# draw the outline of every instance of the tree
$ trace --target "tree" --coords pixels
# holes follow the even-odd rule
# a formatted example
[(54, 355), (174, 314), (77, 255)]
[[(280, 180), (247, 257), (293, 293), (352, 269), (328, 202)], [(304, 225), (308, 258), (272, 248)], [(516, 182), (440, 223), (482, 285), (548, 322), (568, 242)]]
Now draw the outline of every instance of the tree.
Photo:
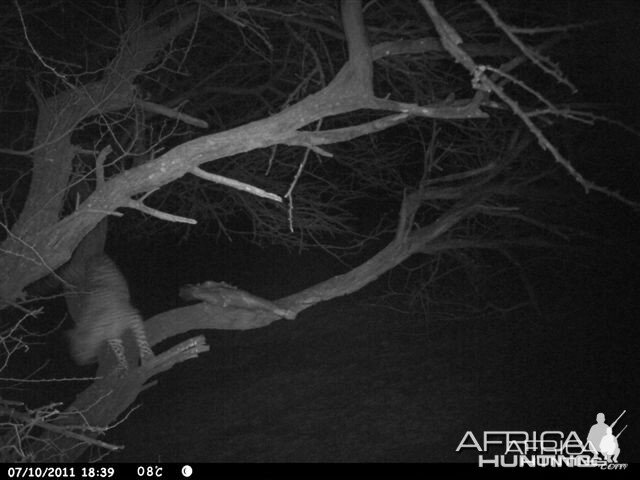
[[(327, 245), (329, 236), (358, 239), (350, 223), (355, 210), (380, 198), (398, 212), (393, 222), (379, 223), (364, 239), (387, 240), (387, 245), (358, 267), (274, 303), (291, 317), (320, 302), (356, 291), (416, 254), (436, 257), (445, 252), (473, 249), (542, 248), (570, 232), (547, 215), (568, 193), (553, 187), (562, 171), (584, 188), (637, 208), (635, 200), (587, 178), (562, 152), (562, 137), (549, 128), (569, 121), (590, 122), (603, 119), (566, 102), (564, 92), (541, 93), (551, 82), (571, 93), (573, 85), (547, 56), (575, 27), (516, 26), (518, 11), (508, 20), (484, 0), (463, 7), (424, 0), (417, 4), (349, 1), (273, 5), (269, 3), (155, 2), (151, 5), (133, 0), (111, 6), (62, 4), (44, 7), (18, 2), (5, 8), (4, 112), (9, 116), (4, 156), (11, 179), (3, 199), (5, 235), (0, 250), (0, 294), (5, 306), (32, 316), (23, 290), (68, 262), (104, 248), (104, 218), (142, 213), (154, 233), (170, 225), (232, 235), (253, 234), (260, 240)], [(97, 381), (58, 416), (40, 424), (46, 432), (30, 439), (23, 458), (73, 460), (132, 403), (151, 377), (207, 350), (203, 337), (195, 337), (160, 353), (152, 364), (130, 369), (126, 376), (110, 375), (115, 363), (109, 355), (102, 356)], [(277, 311), (203, 302), (161, 314), (146, 323), (152, 345), (193, 329), (250, 329), (266, 326), (282, 317)], [(64, 22), (90, 22), (58, 43), (47, 44), (48, 31), (35, 26), (44, 14), (56, 28)], [(7, 351), (21, 340), (7, 334)], [(547, 37), (539, 42), (527, 41), (530, 34)], [(27, 414), (13, 414), (18, 423)]]

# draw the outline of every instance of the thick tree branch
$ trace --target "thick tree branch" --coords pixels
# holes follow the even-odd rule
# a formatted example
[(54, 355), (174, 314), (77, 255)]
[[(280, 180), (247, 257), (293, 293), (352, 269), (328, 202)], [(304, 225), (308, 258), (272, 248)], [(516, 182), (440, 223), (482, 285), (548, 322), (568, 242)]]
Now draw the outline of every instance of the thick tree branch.
[[(464, 199), (428, 226), (416, 229), (412, 220), (422, 202), (420, 190), (406, 196), (403, 202), (398, 226), (394, 240), (377, 254), (359, 266), (342, 275), (338, 275), (293, 295), (271, 302), (284, 310), (291, 313), (292, 319), (300, 312), (316, 304), (341, 296), (348, 295), (359, 290), (399, 264), (415, 253), (419, 253), (442, 237), (468, 215), (472, 214), (481, 202), (491, 193), (491, 189), (482, 189)], [(146, 322), (147, 331), (150, 343), (155, 344), (179, 334), (198, 329), (245, 330), (264, 327), (282, 317), (265, 309), (249, 309), (229, 307), (204, 302), (192, 306), (184, 307), (159, 314)]]
[[(66, 246), (61, 250), (56, 250), (62, 245), (55, 239), (42, 237), (42, 232), (64, 226), (59, 220), (76, 149), (71, 144), (71, 135), (79, 123), (86, 118), (125, 108), (135, 100), (133, 80), (156, 56), (165, 44), (177, 36), (198, 17), (195, 10), (164, 28), (150, 24), (144, 27), (131, 28), (128, 40), (122, 46), (102, 80), (79, 88), (74, 88), (54, 96), (41, 103), (34, 141), (33, 169), (29, 195), (10, 236), (2, 244), (0, 259), (0, 272), (12, 272), (11, 279), (4, 275), (0, 276), (0, 298), (15, 298), (19, 292), (14, 288), (9, 287), (13, 292), (9, 293), (7, 289), (9, 283), (23, 283), (22, 288), (40, 275), (45, 264), (52, 261), (56, 268), (70, 258), (73, 247)], [(38, 250), (43, 247), (54, 256), (41, 265), (40, 274), (33, 275), (33, 262), (41, 263), (31, 254), (24, 255), (26, 251)], [(89, 223), (79, 225), (82, 237), (93, 228)], [(111, 212), (116, 208), (108, 207), (101, 212)], [(102, 217), (94, 214), (94, 221)], [(124, 206), (121, 199), (120, 206)]]
[[(233, 155), (292, 141), (299, 133), (300, 129), (323, 118), (363, 109), (375, 109), (392, 110), (407, 114), (436, 118), (481, 118), (487, 115), (479, 109), (481, 101), (478, 95), (474, 100), (422, 106), (380, 99), (371, 94), (367, 71), (371, 56), (362, 51), (368, 43), (365, 38), (356, 38), (365, 34), (361, 16), (351, 2), (346, 2), (344, 20), (348, 26), (347, 35), (350, 39), (350, 51), (353, 55), (327, 87), (275, 115), (243, 126), (186, 142), (152, 161), (114, 177), (96, 190), (74, 213), (57, 223), (47, 222), (20, 229), (23, 243), (4, 245), (5, 255), (0, 256), (0, 270), (13, 271), (12, 282), (0, 280), (0, 297), (16, 298), (24, 287), (47, 271), (41, 261), (32, 255), (31, 250), (38, 251), (48, 266), (56, 268), (67, 260), (76, 245), (107, 213), (130, 205), (131, 198), (141, 193), (151, 191), (174, 181), (202, 164)], [(113, 66), (131, 65), (122, 58)], [(134, 38), (144, 38), (143, 33), (135, 33)], [(360, 129), (362, 135), (366, 134), (368, 127)], [(56, 100), (63, 107), (68, 101)], [(396, 116), (393, 120), (398, 121), (404, 117)], [(147, 52), (144, 59), (151, 60)], [(322, 131), (316, 133), (321, 139)], [(24, 244), (31, 247), (25, 250)]]

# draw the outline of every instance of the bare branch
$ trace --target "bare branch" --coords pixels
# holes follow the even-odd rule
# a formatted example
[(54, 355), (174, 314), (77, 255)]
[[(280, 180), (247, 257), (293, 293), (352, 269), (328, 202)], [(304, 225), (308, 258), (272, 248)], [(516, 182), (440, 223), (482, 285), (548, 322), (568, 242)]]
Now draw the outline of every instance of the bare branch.
[(130, 208), (135, 209), (147, 214), (163, 220), (171, 222), (175, 222), (194, 225), (197, 224), (197, 220), (171, 214), (154, 209), (145, 205), (140, 201), (134, 200), (130, 200), (126, 206)]
[(169, 118), (173, 118), (184, 123), (201, 128), (209, 128), (208, 123), (200, 119), (191, 116), (168, 107), (147, 101), (137, 100), (136, 104), (140, 105), (145, 110), (150, 112), (159, 114)]
[(208, 181), (228, 186), (247, 193), (279, 202), (282, 202), (282, 198), (275, 194), (266, 191), (260, 188), (232, 179), (215, 174), (207, 172), (197, 167), (193, 167), (190, 171), (193, 174)]
[(514, 100), (495, 82), (486, 74), (487, 67), (478, 64), (461, 48), (462, 40), (455, 30), (438, 12), (431, 0), (421, 0), (421, 3), (431, 18), (438, 32), (445, 47), (457, 61), (461, 63), (473, 76), (472, 85), (479, 91), (495, 93), (523, 122), (538, 140), (539, 145), (545, 150), (549, 151), (557, 162), (564, 167), (575, 180), (584, 187), (586, 194), (591, 190), (599, 192), (635, 208), (640, 208), (640, 203), (628, 199), (619, 193), (596, 184), (584, 178), (558, 150), (553, 144), (533, 122), (529, 115), (523, 111), (518, 102)]
[(534, 65), (538, 66), (541, 70), (555, 78), (558, 82), (563, 84), (570, 88), (574, 93), (578, 90), (561, 72), (557, 65), (553, 64), (549, 59), (541, 55), (531, 48), (523, 43), (517, 36), (513, 27), (509, 26), (502, 21), (495, 10), (484, 0), (475, 0), (491, 18), (496, 26), (502, 30), (507, 36)]

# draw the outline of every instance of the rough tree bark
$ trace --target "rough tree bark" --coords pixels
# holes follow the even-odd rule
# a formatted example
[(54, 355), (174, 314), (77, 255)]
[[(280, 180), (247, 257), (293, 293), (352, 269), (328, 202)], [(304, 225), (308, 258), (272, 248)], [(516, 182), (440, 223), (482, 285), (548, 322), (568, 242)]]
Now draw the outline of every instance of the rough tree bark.
[[(273, 116), (226, 131), (198, 138), (180, 145), (154, 160), (125, 172), (104, 183), (71, 214), (59, 221), (59, 214), (70, 173), (73, 150), (69, 139), (72, 128), (89, 115), (127, 107), (133, 100), (132, 81), (138, 71), (151, 62), (159, 48), (194, 21), (194, 14), (184, 17), (172, 28), (160, 32), (149, 26), (131, 38), (113, 66), (113, 77), (82, 89), (59, 95), (46, 102), (46, 107), (54, 113), (51, 119), (42, 120), (44, 132), (50, 124), (60, 125), (57, 135), (45, 136), (44, 145), (39, 145), (34, 163), (34, 178), (28, 204), (0, 251), (0, 271), (13, 273), (0, 279), (0, 297), (6, 302), (19, 297), (25, 286), (58, 267), (68, 260), (81, 239), (106, 215), (114, 215), (119, 208), (133, 208), (167, 220), (191, 223), (195, 221), (152, 210), (132, 197), (157, 189), (189, 173), (207, 178), (206, 173), (198, 168), (200, 164), (278, 144), (306, 146), (324, 154), (319, 146), (347, 140), (386, 129), (413, 116), (456, 119), (483, 118), (487, 116), (480, 108), (487, 97), (480, 93), (471, 99), (441, 102), (426, 106), (393, 101), (376, 97), (371, 88), (372, 68), (359, 2), (344, 2), (343, 13), (346, 37), (349, 44), (350, 59), (327, 87)], [(399, 112), (369, 123), (341, 129), (318, 132), (299, 131), (303, 127), (323, 118), (355, 111), (361, 109), (383, 110)], [(385, 50), (376, 49), (378, 56), (399, 52), (389, 47)], [(38, 205), (49, 205), (46, 210), (40, 211)], [(71, 112), (67, 114), (68, 105), (75, 105)], [(130, 56), (124, 52), (143, 52)], [(405, 49), (416, 47), (405, 43)], [(45, 147), (47, 154), (39, 151)]]

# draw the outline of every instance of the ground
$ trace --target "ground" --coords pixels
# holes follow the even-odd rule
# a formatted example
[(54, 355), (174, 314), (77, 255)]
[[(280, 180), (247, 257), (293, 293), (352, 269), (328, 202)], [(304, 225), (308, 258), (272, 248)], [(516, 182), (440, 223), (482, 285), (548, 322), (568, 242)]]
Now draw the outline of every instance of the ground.
[(640, 461), (636, 412), (638, 379), (637, 285), (629, 280), (630, 265), (604, 262), (601, 270), (577, 266), (559, 272), (542, 271), (534, 281), (543, 317), (528, 307), (505, 314), (481, 312), (474, 316), (429, 316), (419, 310), (407, 315), (379, 303), (385, 288), (384, 279), (358, 294), (328, 302), (304, 312), (296, 322), (280, 321), (267, 328), (246, 332), (208, 332), (211, 352), (159, 376), (159, 384), (139, 397), (140, 408), (109, 434), (106, 440), (127, 446), (123, 452), (107, 457), (111, 461), (273, 462), (286, 461), (476, 461), (476, 453), (454, 451), (468, 429), (479, 438), (484, 430), (575, 431), (584, 439), (600, 410), (610, 423), (624, 410), (628, 411), (613, 431), (630, 424), (619, 440), (622, 462)]

